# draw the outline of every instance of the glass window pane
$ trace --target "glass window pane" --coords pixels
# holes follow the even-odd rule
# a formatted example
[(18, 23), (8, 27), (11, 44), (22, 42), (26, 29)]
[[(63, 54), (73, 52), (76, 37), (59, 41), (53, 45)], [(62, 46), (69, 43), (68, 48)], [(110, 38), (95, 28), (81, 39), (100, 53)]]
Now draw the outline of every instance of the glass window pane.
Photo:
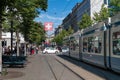
[(95, 36), (88, 37), (88, 40), (87, 38), (83, 38), (83, 52), (87, 51), (91, 53), (101, 53), (102, 47), (102, 37), (99, 35)]
[(86, 52), (87, 50), (87, 41), (88, 43), (87, 38), (83, 38), (83, 52)]
[(120, 32), (114, 32), (112, 36), (113, 40), (112, 38), (113, 42), (112, 40), (113, 45), (112, 43), (113, 47), (113, 54), (116, 55), (120, 55)]

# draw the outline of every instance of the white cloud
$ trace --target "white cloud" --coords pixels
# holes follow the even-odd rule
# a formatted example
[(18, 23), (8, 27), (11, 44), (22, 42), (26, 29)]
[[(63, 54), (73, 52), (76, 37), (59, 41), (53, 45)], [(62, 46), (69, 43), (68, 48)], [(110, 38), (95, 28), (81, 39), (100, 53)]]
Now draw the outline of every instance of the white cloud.
[(52, 20), (63, 20), (65, 18), (63, 17), (55, 17), (45, 14), (40, 14), (39, 17), (42, 18), (46, 18)]

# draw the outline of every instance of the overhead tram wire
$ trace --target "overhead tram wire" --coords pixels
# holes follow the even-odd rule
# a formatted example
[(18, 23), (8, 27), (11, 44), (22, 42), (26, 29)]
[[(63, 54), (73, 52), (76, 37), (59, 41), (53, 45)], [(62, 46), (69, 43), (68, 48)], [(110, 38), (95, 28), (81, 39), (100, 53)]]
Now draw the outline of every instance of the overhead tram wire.
[[(73, 0), (70, 0), (65, 6), (62, 11), (61, 14), (64, 12), (65, 12), (65, 11), (69, 5), (72, 1)], [(57, 12), (54, 12), (54, 14), (57, 18), (58, 13), (57, 15)], [(62, 15), (61, 16), (62, 18)]]
[[(72, 1), (73, 0), (69, 0), (69, 1), (65, 6), (61, 12), (62, 15), (66, 10), (69, 5)], [(63, 15), (60, 16), (63, 17)]]
[(63, 13), (65, 11), (71, 2), (73, 0), (70, 0), (67, 4), (62, 11)]

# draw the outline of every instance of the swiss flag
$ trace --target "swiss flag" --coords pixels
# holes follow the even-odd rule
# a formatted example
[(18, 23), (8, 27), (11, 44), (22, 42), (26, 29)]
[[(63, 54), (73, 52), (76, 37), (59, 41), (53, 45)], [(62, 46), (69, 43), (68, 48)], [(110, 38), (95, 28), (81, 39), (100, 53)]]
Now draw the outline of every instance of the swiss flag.
[(53, 22), (45, 22), (44, 25), (44, 30), (47, 31), (52, 31), (53, 29)]

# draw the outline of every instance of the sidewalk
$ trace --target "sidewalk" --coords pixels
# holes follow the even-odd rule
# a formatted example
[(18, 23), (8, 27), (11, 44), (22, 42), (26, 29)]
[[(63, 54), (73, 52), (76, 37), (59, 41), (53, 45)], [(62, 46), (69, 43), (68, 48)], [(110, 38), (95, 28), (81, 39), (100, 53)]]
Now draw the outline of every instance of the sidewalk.
[(60, 62), (65, 66), (67, 67), (75, 73), (83, 78), (83, 79), (88, 80), (107, 80), (103, 78), (100, 78), (102, 77), (95, 75), (97, 74), (94, 74), (86, 70), (81, 67), (78, 66), (72, 63), (68, 62), (68, 61), (56, 56), (56, 59)]
[(113, 72), (103, 69), (90, 65), (83, 62), (77, 61), (62, 55), (58, 55), (57, 57), (56, 55), (56, 59), (61, 63), (72, 71), (76, 74), (83, 78), (85, 80), (120, 80), (120, 75), (118, 74), (116, 74)]
[(26, 65), (22, 68), (18, 67), (14, 67), (8, 68), (7, 69), (8, 74), (4, 76), (0, 76), (0, 80), (40, 80), (38, 79), (37, 79), (39, 75), (39, 71), (36, 69), (39, 69), (39, 65), (41, 65), (37, 63), (39, 63), (39, 57), (36, 56), (38, 55), (29, 55), (27, 58), (27, 60)]

